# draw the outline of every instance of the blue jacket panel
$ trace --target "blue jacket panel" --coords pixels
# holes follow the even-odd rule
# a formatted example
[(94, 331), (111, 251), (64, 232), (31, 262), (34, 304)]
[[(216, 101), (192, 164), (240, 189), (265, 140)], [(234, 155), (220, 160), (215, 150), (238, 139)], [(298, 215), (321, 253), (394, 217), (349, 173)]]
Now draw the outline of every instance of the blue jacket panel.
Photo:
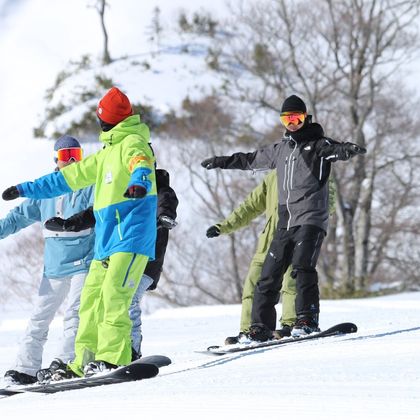
[(41, 199), (52, 198), (58, 196), (58, 195), (72, 192), (71, 188), (68, 185), (64, 177), (60, 171), (55, 171), (55, 172), (45, 175), (39, 178), (32, 182), (26, 182), (16, 185), (17, 188), (21, 196), (36, 199)]
[[(95, 228), (96, 233), (95, 254), (94, 258), (100, 260), (104, 259), (117, 252), (131, 252), (148, 256), (151, 261), (155, 258), (155, 246), (157, 230), (156, 222), (157, 200), (157, 196), (153, 195), (138, 199), (134, 199), (118, 203), (99, 210), (94, 211), (96, 221)], [(144, 215), (155, 215), (152, 219)]]
[[(95, 239), (93, 230), (89, 229), (79, 232), (52, 232), (43, 228), (42, 232), (45, 239), (44, 254), (44, 275), (49, 278), (60, 278), (88, 271), (92, 259)], [(10, 211), (6, 217), (0, 221), (0, 240), (34, 223), (39, 222), (43, 223), (51, 217), (58, 217), (67, 218), (87, 208), (92, 205), (94, 193), (93, 186), (73, 193), (68, 193), (59, 197), (41, 200), (33, 199), (28, 199)]]

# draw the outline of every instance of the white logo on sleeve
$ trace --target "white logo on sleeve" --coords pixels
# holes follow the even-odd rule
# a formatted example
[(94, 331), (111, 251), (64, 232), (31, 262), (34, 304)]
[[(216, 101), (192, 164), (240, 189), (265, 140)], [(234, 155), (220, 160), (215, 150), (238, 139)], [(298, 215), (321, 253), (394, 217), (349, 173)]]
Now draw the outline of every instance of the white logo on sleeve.
[(112, 183), (113, 176), (112, 178), (112, 171), (111, 173), (110, 171), (106, 173), (105, 178), (105, 183), (108, 184)]

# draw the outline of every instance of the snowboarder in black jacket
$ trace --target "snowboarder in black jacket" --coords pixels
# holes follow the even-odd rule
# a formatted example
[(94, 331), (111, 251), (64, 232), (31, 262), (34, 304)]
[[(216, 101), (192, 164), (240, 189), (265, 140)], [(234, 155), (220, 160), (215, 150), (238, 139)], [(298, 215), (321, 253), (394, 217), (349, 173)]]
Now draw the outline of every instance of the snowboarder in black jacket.
[(293, 95), (285, 100), (282, 107), (280, 118), (286, 129), (285, 135), (280, 142), (263, 147), (251, 153), (235, 153), (230, 156), (215, 156), (205, 160), (200, 164), (207, 169), (219, 168), (248, 170), (257, 169), (277, 169), (277, 176), (279, 196), (279, 221), (276, 232), (263, 265), (261, 277), (256, 286), (252, 311), (252, 323), (249, 333), (251, 340), (265, 341), (271, 338), (276, 325), (276, 315), (275, 306), (278, 302), (283, 276), (289, 265), (293, 268), (292, 275), (296, 280), (297, 293), (296, 302), (297, 321), (292, 331), (292, 336), (299, 336), (318, 331), (319, 303), (319, 292), (316, 265), (322, 243), (327, 231), (328, 221), (328, 181), (332, 162), (339, 160), (347, 160), (356, 155), (366, 153), (366, 149), (350, 142), (341, 143), (325, 137), (321, 125), (311, 122), (311, 116), (307, 114), (306, 105), (299, 96)]

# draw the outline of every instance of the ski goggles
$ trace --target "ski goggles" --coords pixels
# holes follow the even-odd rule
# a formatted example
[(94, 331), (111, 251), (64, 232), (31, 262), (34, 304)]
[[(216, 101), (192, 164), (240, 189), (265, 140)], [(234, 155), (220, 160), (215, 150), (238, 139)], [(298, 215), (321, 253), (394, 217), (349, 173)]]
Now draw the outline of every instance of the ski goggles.
[(281, 114), (280, 115), (280, 119), (282, 123), (285, 127), (289, 126), (290, 124), (294, 125), (298, 125), (304, 122), (306, 117), (306, 113), (302, 112), (286, 112)]
[(55, 152), (55, 159), (54, 157), (55, 162), (59, 161), (68, 162), (73, 159), (74, 161), (78, 161), (82, 160), (83, 155), (82, 153), (82, 149), (80, 148), (66, 148), (64, 149), (59, 149), (59, 150)]

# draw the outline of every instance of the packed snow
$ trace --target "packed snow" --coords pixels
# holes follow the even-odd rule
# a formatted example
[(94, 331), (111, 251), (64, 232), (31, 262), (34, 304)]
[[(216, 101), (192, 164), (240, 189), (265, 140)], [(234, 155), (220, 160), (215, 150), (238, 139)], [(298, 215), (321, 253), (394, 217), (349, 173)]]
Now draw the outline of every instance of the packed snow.
[[(157, 378), (137, 382), (105, 386), (50, 395), (28, 394), (9, 397), (0, 401), (1, 419), (29, 418), (35, 415), (64, 419), (81, 418), (115, 419), (119, 414), (126, 418), (163, 419), (175, 418), (188, 419), (277, 419), (281, 418), (302, 419), (418, 419), (420, 403), (420, 374), (419, 361), (420, 337), (420, 291), (390, 296), (365, 299), (322, 301), (321, 327), (325, 329), (336, 323), (350, 321), (358, 325), (359, 331), (355, 334), (293, 344), (287, 346), (225, 356), (205, 355), (194, 351), (206, 349), (209, 345), (221, 344), (226, 336), (237, 333), (240, 314), (240, 305), (195, 307), (159, 310), (143, 318), (144, 335), (143, 355), (163, 354), (172, 358), (172, 365), (162, 368)], [(0, 314), (0, 373), (11, 367), (29, 314), (19, 312)], [(53, 324), (44, 359), (46, 364), (53, 358), (60, 341), (60, 319)]]

